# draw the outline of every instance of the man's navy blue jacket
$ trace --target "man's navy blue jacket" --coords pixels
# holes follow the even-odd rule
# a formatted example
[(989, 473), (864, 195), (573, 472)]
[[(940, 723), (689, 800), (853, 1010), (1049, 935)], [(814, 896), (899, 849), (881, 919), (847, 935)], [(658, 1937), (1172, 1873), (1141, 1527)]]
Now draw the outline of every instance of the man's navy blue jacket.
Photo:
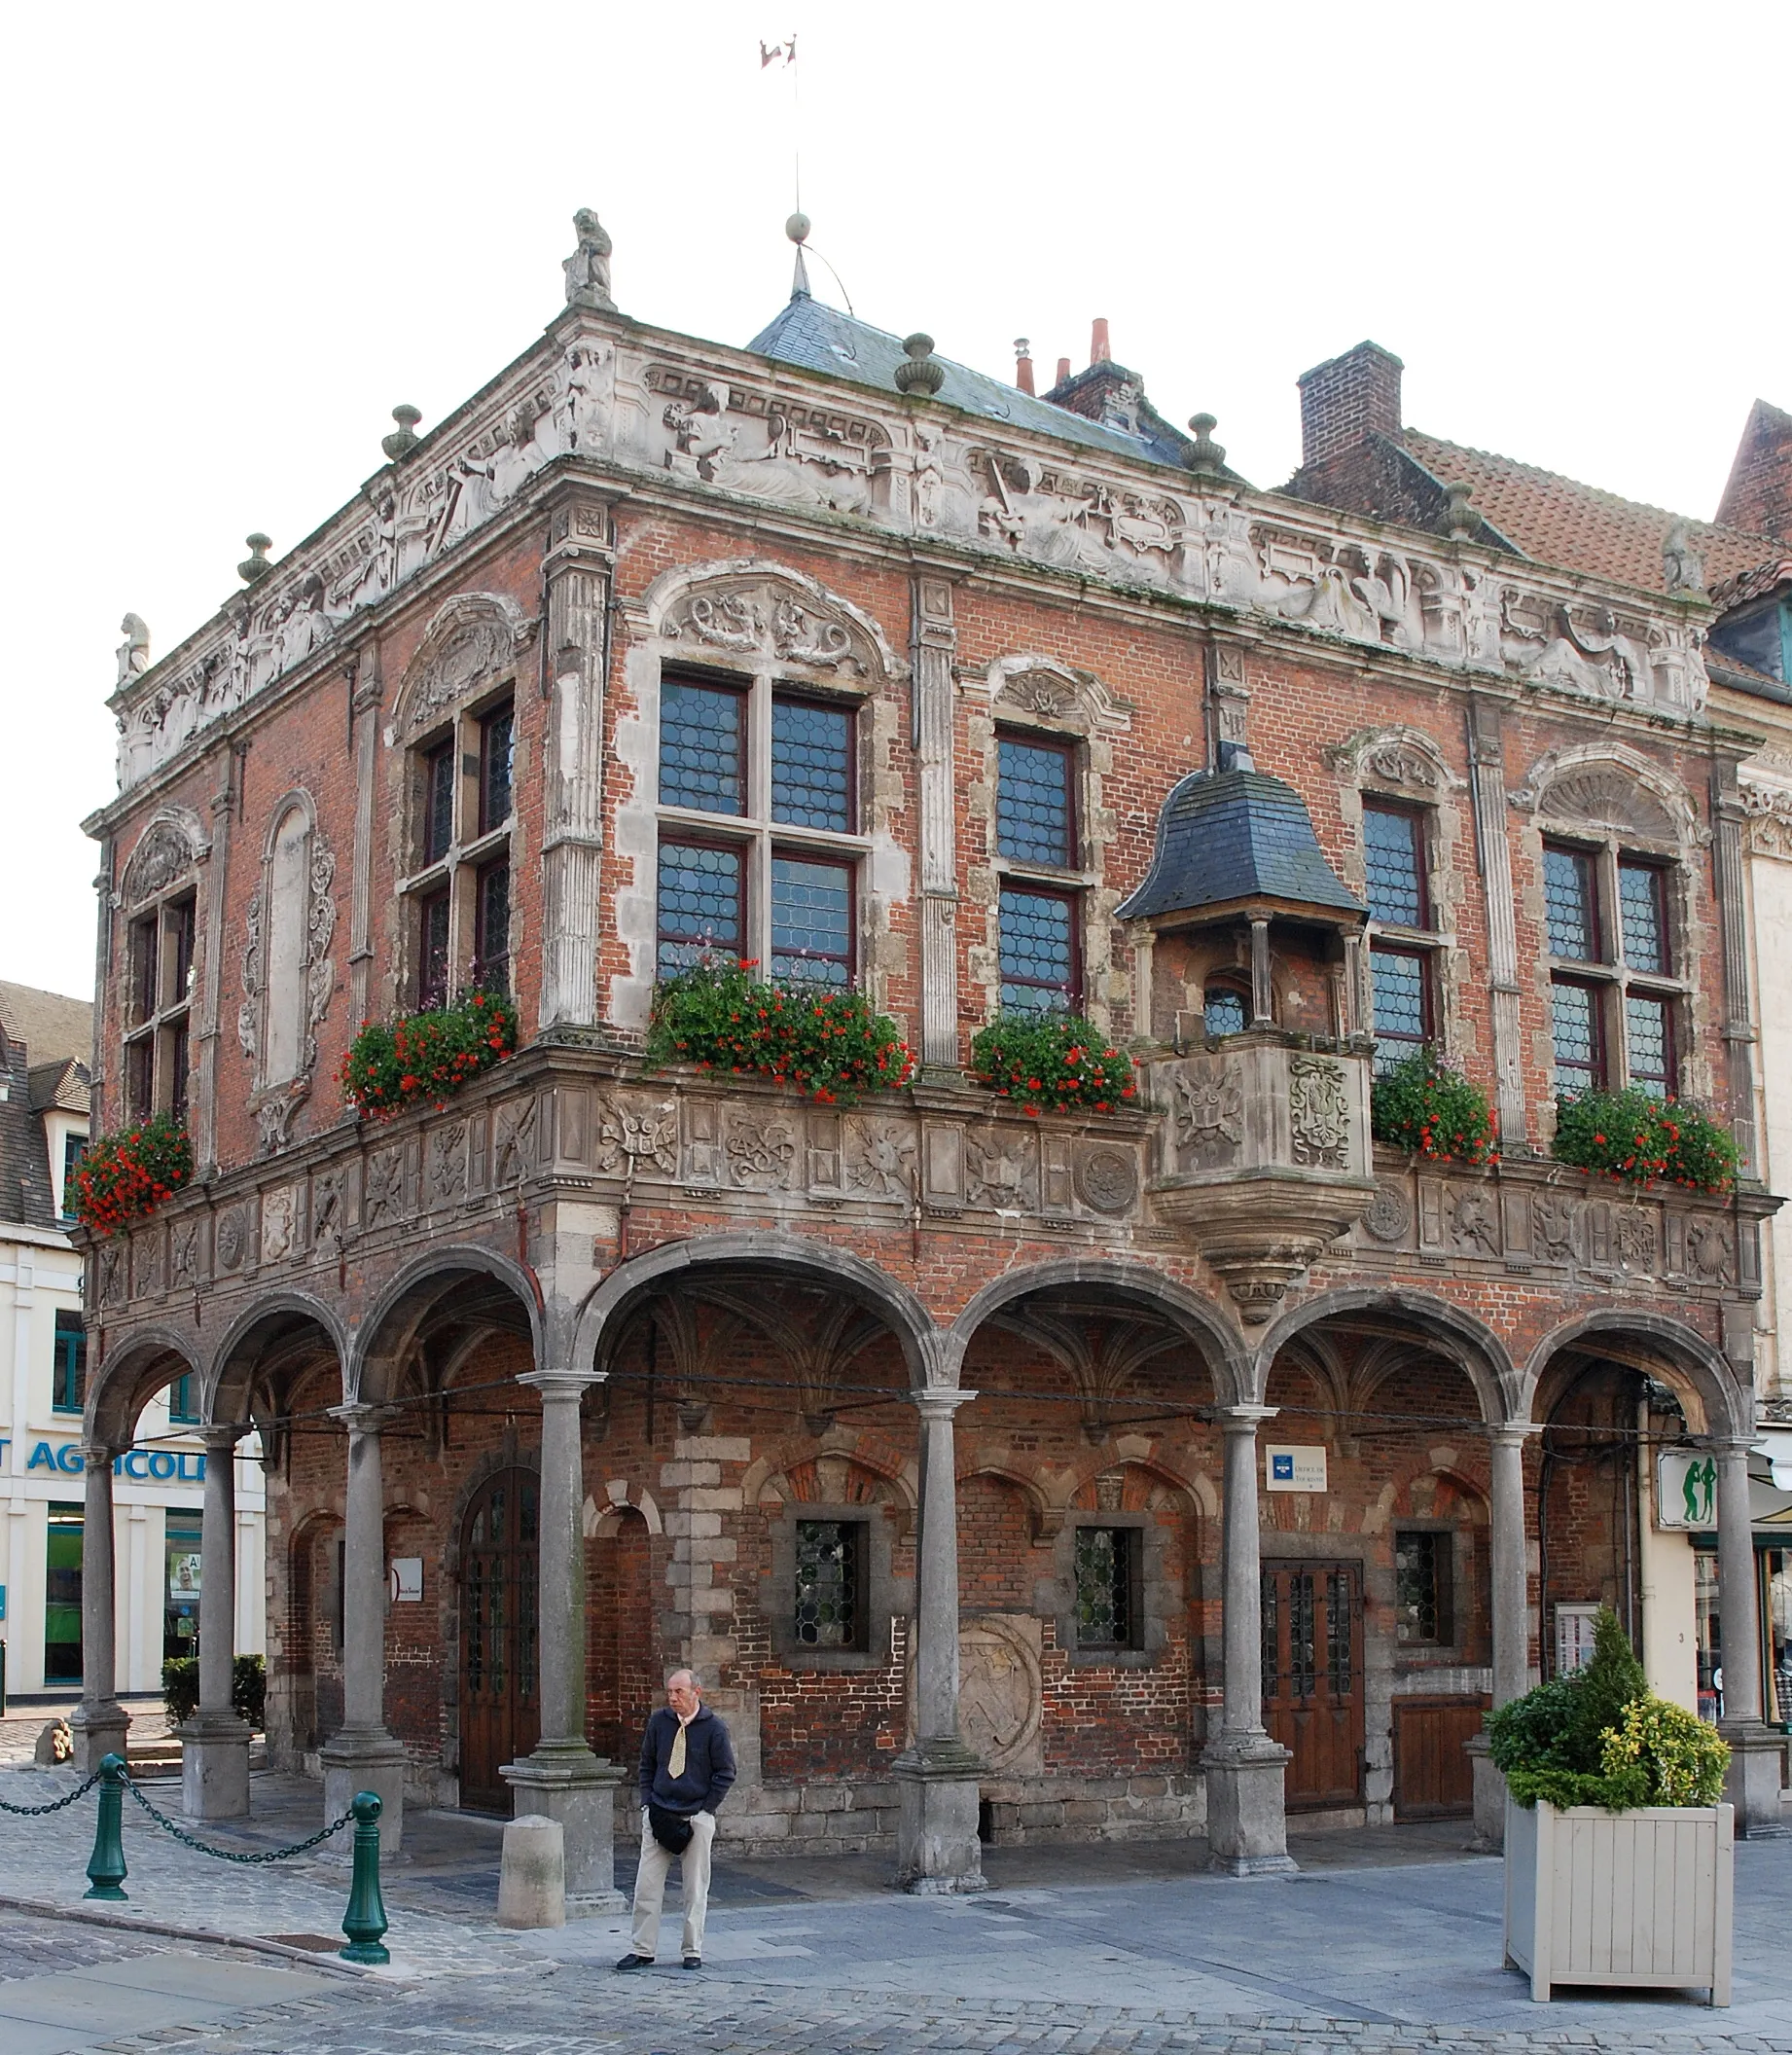
[(688, 1817), (701, 1811), (716, 1814), (737, 1772), (731, 1737), (724, 1721), (701, 1705), (686, 1728), (686, 1762), (683, 1776), (673, 1780), (665, 1768), (680, 1722), (668, 1706), (657, 1709), (647, 1721), (640, 1757), (639, 1784), (641, 1805), (656, 1804), (668, 1811)]

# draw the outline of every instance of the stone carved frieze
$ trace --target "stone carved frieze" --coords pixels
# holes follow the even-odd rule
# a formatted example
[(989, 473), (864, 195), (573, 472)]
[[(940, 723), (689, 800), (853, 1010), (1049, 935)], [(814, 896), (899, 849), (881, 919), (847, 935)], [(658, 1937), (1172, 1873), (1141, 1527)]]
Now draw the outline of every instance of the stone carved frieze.
[(725, 1148), (730, 1182), (737, 1187), (770, 1190), (788, 1186), (800, 1140), (795, 1122), (787, 1117), (755, 1109), (733, 1112), (727, 1121)]
[(1002, 1211), (1035, 1210), (1038, 1203), (1038, 1175), (1036, 1151), (1028, 1136), (1006, 1142), (997, 1134), (965, 1135), (964, 1155), (966, 1195), (971, 1206)]
[(123, 1303), (125, 1289), (125, 1271), (124, 1246), (115, 1239), (108, 1239), (100, 1244), (96, 1253), (97, 1282), (97, 1297), (101, 1306), (112, 1307)]
[(345, 1236), (346, 1220), (345, 1171), (340, 1165), (318, 1171), (313, 1177), (311, 1187), (311, 1235), (314, 1244), (340, 1244)]
[(619, 1099), (599, 1102), (595, 1168), (604, 1174), (634, 1174), (650, 1169), (669, 1177), (677, 1173), (677, 1109), (674, 1100), (649, 1102)]
[(170, 1267), (172, 1287), (177, 1290), (191, 1289), (197, 1285), (198, 1279), (198, 1222), (189, 1219), (175, 1222), (170, 1232)]
[(863, 516), (874, 513), (876, 452), (889, 450), (889, 433), (876, 422), (777, 393), (764, 393), (658, 364), (647, 368), (642, 380), (650, 392), (665, 397), (660, 418), (665, 434), (664, 468), (674, 476), (781, 503)]
[(520, 1182), (533, 1167), (539, 1117), (539, 1100), (531, 1094), (525, 1099), (509, 1100), (499, 1105), (494, 1116), (492, 1154), (494, 1186), (501, 1189)]
[(731, 583), (695, 593), (674, 610), (665, 628), (670, 638), (693, 646), (744, 658), (761, 657), (851, 679), (866, 675), (865, 653), (850, 629), (806, 595), (767, 580)]
[(1185, 523), (1185, 509), (1177, 500), (991, 448), (973, 451), (970, 464), (982, 487), (977, 513), (980, 538), (998, 549), (1049, 564), (1095, 572), (1123, 582), (1167, 585)]
[(248, 1246), (248, 1225), (245, 1208), (239, 1205), (223, 1211), (218, 1219), (214, 1237), (214, 1248), (217, 1268), (227, 1274), (241, 1268)]
[(1077, 1193), (1084, 1205), (1099, 1214), (1114, 1218), (1130, 1212), (1138, 1201), (1140, 1187), (1138, 1162), (1132, 1150), (1115, 1145), (1093, 1144), (1080, 1149), (1075, 1160), (1074, 1176)]
[[(1781, 859), (1792, 857), (1792, 785), (1754, 780), (1745, 776), (1738, 782), (1738, 795), (1746, 821), (1746, 844), (1751, 853)], [(1783, 768), (1792, 773), (1792, 763)]]
[(1363, 1216), (1363, 1223), (1369, 1234), (1378, 1241), (1389, 1244), (1402, 1241), (1411, 1229), (1412, 1208), (1405, 1189), (1398, 1183), (1384, 1179), (1380, 1181)]
[(394, 1147), (374, 1151), (367, 1159), (364, 1192), (364, 1219), (370, 1229), (393, 1225), (402, 1219), (407, 1211), (405, 1167), (402, 1149)]
[(466, 1192), (469, 1154), (467, 1127), (465, 1121), (450, 1121), (430, 1131), (426, 1154), (429, 1201), (431, 1207), (440, 1208), (456, 1204)]
[(1474, 1185), (1453, 1185), (1446, 1191), (1444, 1205), (1446, 1231), (1450, 1242), (1457, 1252), (1468, 1255), (1496, 1256), (1500, 1253), (1500, 1236), (1494, 1203), (1487, 1192)]
[(264, 1263), (279, 1262), (292, 1255), (296, 1245), (298, 1227), (298, 1193), (294, 1187), (280, 1187), (264, 1193), (262, 1204), (262, 1242), (261, 1258)]
[(1295, 1164), (1309, 1168), (1347, 1169), (1349, 1159), (1350, 1112), (1345, 1074), (1340, 1064), (1322, 1057), (1295, 1055), (1288, 1061), (1291, 1149)]
[(1174, 1073), (1171, 1114), (1178, 1151), (1200, 1167), (1213, 1167), (1236, 1159), (1244, 1135), (1244, 1095), (1240, 1066), (1236, 1059), (1214, 1056), (1193, 1057)]
[(913, 1136), (897, 1125), (863, 1117), (848, 1117), (844, 1124), (844, 1163), (846, 1190), (854, 1195), (879, 1199), (909, 1199), (914, 1190), (916, 1150)]
[(1687, 1220), (1685, 1231), (1685, 1263), (1687, 1274), (1702, 1284), (1727, 1285), (1735, 1281), (1736, 1239), (1727, 1223), (1719, 1217), (1695, 1216)]
[(1531, 1227), (1534, 1251), (1540, 1259), (1556, 1264), (1567, 1264), (1575, 1261), (1578, 1209), (1572, 1200), (1557, 1193), (1533, 1197), (1531, 1208)]

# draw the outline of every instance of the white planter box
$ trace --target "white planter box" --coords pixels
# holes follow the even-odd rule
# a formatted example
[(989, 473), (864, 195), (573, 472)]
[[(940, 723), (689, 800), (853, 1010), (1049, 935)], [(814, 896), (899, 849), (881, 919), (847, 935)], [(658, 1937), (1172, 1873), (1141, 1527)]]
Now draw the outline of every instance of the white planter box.
[(1734, 1893), (1734, 1807), (1644, 1808), (1619, 1813), (1589, 1806), (1559, 1811), (1544, 1802), (1528, 1811), (1507, 1798), (1505, 1838), (1505, 1958), (1530, 1975), (1532, 2000), (1549, 2001), (1554, 1984), (1705, 1989), (1714, 2007), (1731, 2001)]

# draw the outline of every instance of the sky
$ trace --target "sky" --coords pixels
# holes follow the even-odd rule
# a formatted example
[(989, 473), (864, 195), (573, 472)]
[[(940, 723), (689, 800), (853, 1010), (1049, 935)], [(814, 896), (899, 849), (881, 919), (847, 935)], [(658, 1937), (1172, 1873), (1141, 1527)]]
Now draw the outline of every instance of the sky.
[[(575, 207), (595, 206), (614, 239), (614, 294), (625, 312), (701, 337), (745, 343), (787, 298), (796, 149), (812, 239), (863, 318), (1005, 378), (1023, 335), (1048, 380), (1060, 354), (1085, 364), (1093, 316), (1171, 420), (1209, 410), (1236, 470), (1272, 487), (1299, 462), (1297, 374), (1368, 336), (1404, 358), (1406, 421), (1702, 519), (1713, 513), (1752, 400), (1792, 406), (1792, 279), (1784, 256), (1783, 85), (1792, 54), (1792, 6), (1507, 1), (1485, 7), (1159, 4), (735, 5), (397, 4), (100, 5), (13, 14), (0, 130), (10, 309), (0, 331), (14, 485), (0, 499), (5, 719), (0, 729), (0, 978), (81, 995), (92, 990), (95, 851), (78, 822), (116, 791), (110, 693), (123, 613), (140, 614), (165, 653), (235, 592), (245, 535), (265, 529), (279, 556), (355, 493), (401, 401), (434, 423), (531, 342), (558, 308)], [(758, 52), (797, 32), (797, 86)]]

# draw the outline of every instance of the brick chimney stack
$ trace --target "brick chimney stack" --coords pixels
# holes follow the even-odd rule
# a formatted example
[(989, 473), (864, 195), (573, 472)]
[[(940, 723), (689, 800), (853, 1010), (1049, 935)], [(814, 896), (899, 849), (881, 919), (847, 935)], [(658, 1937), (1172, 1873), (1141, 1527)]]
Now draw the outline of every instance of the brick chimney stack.
[(1090, 359), (1091, 365), (1111, 361), (1108, 320), (1104, 317), (1097, 317), (1093, 320)]
[(1026, 338), (1016, 339), (1015, 345), (1017, 356), (1017, 384), (1019, 389), (1030, 396), (1035, 395), (1035, 380), (1033, 361), (1030, 352), (1030, 342)]
[(1055, 386), (1063, 386), (1071, 378), (1071, 359), (1067, 356), (1059, 356), (1057, 364)]
[(1757, 399), (1748, 417), (1715, 519), (1721, 524), (1792, 542), (1792, 415)]
[(1351, 349), (1309, 370), (1298, 379), (1302, 404), (1303, 467), (1312, 466), (1356, 446), (1371, 432), (1397, 438), (1402, 428), (1401, 386), (1403, 361), (1373, 342), (1365, 341)]

